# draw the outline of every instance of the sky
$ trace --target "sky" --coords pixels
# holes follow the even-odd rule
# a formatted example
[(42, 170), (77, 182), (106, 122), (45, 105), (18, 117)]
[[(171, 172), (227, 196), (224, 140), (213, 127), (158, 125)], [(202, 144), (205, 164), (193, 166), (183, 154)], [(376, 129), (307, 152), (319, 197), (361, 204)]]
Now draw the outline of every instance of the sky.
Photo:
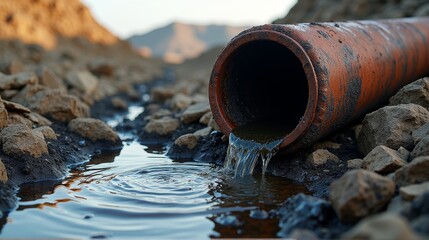
[(278, 18), (283, 17), (296, 2), (296, 0), (267, 0), (263, 1), (249, 0), (82, 0), (83, 3), (90, 8), (95, 18), (99, 22), (116, 35), (122, 38), (127, 38), (134, 34), (141, 34), (176, 21), (198, 24), (217, 24), (242, 25), (249, 26), (269, 23)]

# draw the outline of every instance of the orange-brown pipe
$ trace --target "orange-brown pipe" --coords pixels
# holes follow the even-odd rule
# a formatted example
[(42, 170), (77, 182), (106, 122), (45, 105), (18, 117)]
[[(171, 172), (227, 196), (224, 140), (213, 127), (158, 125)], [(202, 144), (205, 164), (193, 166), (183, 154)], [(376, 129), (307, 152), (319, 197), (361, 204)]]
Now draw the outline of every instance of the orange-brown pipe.
[(383, 103), (401, 87), (421, 77), (429, 75), (429, 17), (371, 21), (359, 21), (297, 24), (291, 25), (266, 25), (254, 27), (239, 34), (226, 46), (219, 56), (213, 68), (209, 86), (209, 98), (214, 118), (223, 133), (229, 135), (232, 129), (249, 122), (259, 120), (281, 122), (291, 133), (286, 135), (280, 146), (284, 152), (289, 152), (311, 145), (319, 139)]

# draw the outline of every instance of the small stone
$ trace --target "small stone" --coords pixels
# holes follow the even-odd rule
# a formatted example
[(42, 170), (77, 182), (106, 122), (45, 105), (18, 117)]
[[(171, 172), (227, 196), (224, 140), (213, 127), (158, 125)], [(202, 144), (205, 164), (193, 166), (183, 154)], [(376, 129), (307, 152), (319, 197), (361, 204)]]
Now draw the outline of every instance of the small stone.
[(29, 96), (17, 96), (11, 100), (17, 102), (23, 105), (29, 107), (33, 111), (45, 116), (49, 116), (59, 121), (66, 122), (78, 117), (89, 117), (89, 107), (74, 96), (69, 95), (62, 90), (58, 89), (39, 89), (34, 93), (29, 93)]
[(11, 75), (16, 74), (22, 71), (23, 71), (23, 67), (21, 63), (16, 59), (14, 59), (6, 63), (1, 64), (0, 67), (0, 71), (6, 74)]
[(182, 122), (186, 123), (191, 123), (195, 121), (197, 121), (205, 114), (210, 111), (210, 107), (208, 103), (209, 102), (199, 102), (188, 107), (183, 113), (181, 118)]
[(392, 197), (395, 191), (395, 183), (390, 179), (369, 171), (360, 169), (358, 170), (352, 170), (346, 173), (339, 179), (333, 182), (330, 187), (330, 192), (329, 199), (334, 209), (341, 220), (348, 222), (354, 222), (370, 214), (376, 213), (388, 203)]
[(30, 112), (32, 113), (25, 113), (24, 116), (30, 120), (35, 124), (39, 126), (48, 126), (52, 125), (52, 122), (46, 118), (35, 112)]
[(199, 122), (203, 124), (208, 125), (210, 121), (213, 117), (213, 115), (211, 111), (209, 112), (208, 112), (201, 117), (199, 121)]
[(3, 100), (0, 97), (0, 129), (4, 128), (8, 123), (8, 113), (5, 107)]
[(412, 184), (423, 183), (421, 182), (429, 181), (429, 156), (424, 156), (413, 159), (412, 161), (396, 171), (395, 174), (395, 181), (398, 186), (404, 186)]
[(379, 173), (389, 173), (393, 172), (406, 164), (406, 163), (400, 156), (398, 152), (385, 146), (376, 146), (364, 159), (364, 167), (368, 170), (373, 171)]
[(307, 157), (306, 162), (312, 166), (316, 166), (314, 167), (320, 166), (325, 164), (329, 161), (335, 162), (339, 162), (340, 160), (338, 157), (327, 150), (323, 149), (318, 149), (312, 153)]
[(79, 70), (81, 71), (70, 71), (66, 76), (66, 80), (67, 84), (76, 89), (80, 91), (81, 93), (89, 95), (95, 92), (98, 86), (98, 79), (93, 75), (89, 72), (84, 70)]
[(192, 98), (182, 93), (179, 93), (175, 95), (174, 96), (171, 100), (171, 101), (170, 105), (173, 110), (181, 110), (185, 109), (190, 106), (190, 105), (192, 102)]
[(117, 97), (113, 97), (111, 100), (112, 106), (116, 109), (120, 110), (124, 110), (128, 109), (128, 105), (127, 102), (122, 99), (123, 98)]
[(41, 67), (37, 69), (36, 73), (39, 80), (39, 83), (42, 85), (52, 89), (64, 89), (65, 87), (61, 79), (52, 71), (46, 67)]
[(0, 158), (0, 182), (6, 183), (8, 180), (7, 170), (6, 170), (5, 166)]
[(403, 104), (395, 106), (386, 106), (366, 115), (362, 124), (362, 129), (359, 135), (358, 142), (359, 149), (362, 153), (367, 154), (376, 146), (383, 145), (393, 149), (397, 149), (401, 146), (410, 149), (414, 146), (414, 142), (411, 133), (427, 122), (429, 121), (429, 111), (420, 105), (412, 104)]
[(255, 210), (251, 210), (249, 216), (250, 217), (254, 219), (261, 219), (259, 220), (267, 219), (269, 216), (268, 212), (264, 211), (266, 210), (257, 209)]
[(48, 154), (48, 148), (46, 143), (43, 138), (32, 132), (30, 128), (23, 124), (14, 124), (16, 125), (11, 125), (5, 128), (0, 132), (0, 136), (3, 147), (3, 151), (8, 155), (14, 156), (18, 157), (24, 155), (30, 155), (37, 158), (44, 154)]
[(352, 129), (354, 132), (355, 137), (357, 140), (362, 128), (362, 124), (359, 124), (353, 127), (352, 128)]
[(40, 132), (44, 138), (45, 139), (57, 139), (57, 136), (55, 132), (51, 127), (47, 126), (43, 126), (36, 128), (31, 131), (36, 132)]
[(88, 67), (91, 72), (92, 73), (97, 76), (108, 76), (110, 77), (114, 75), (115, 71), (115, 66), (111, 61), (104, 59), (98, 59), (91, 62), (90, 63)]
[(185, 147), (189, 149), (189, 150), (194, 149), (198, 144), (199, 138), (200, 137), (193, 134), (186, 134), (181, 136), (175, 140), (174, 144), (179, 147)]
[(117, 133), (109, 126), (104, 122), (98, 119), (90, 118), (77, 118), (70, 121), (68, 125), (68, 129), (73, 132), (77, 133), (83, 137), (87, 138), (93, 141), (106, 141), (114, 143), (120, 143), (121, 141)]
[(154, 87), (151, 91), (151, 97), (153, 101), (158, 102), (164, 102), (174, 96), (174, 92), (171, 88), (161, 87)]
[(25, 113), (30, 113), (31, 111), (30, 109), (20, 104), (4, 100), (3, 101), (5, 107), (8, 111), (9, 112)]
[(423, 183), (404, 186), (399, 189), (401, 197), (405, 200), (410, 201), (426, 192), (429, 192), (429, 182), (423, 182)]
[(213, 119), (215, 118), (210, 118), (209, 123), (207, 125), (213, 129), (217, 131), (220, 131), (220, 129), (215, 120)]
[(0, 92), (0, 94), (1, 98), (6, 99), (10, 99), (15, 96), (19, 93), (19, 90), (11, 89), (13, 90), (5, 90)]
[(163, 136), (171, 134), (175, 131), (177, 130), (180, 125), (179, 121), (176, 119), (166, 116), (159, 119), (150, 119), (149, 121), (144, 128), (145, 133), (154, 133)]
[(429, 135), (429, 122), (426, 123), (417, 129), (412, 132), (412, 136), (414, 143), (414, 144), (418, 144), (423, 138)]
[(193, 134), (200, 137), (204, 137), (209, 135), (211, 133), (212, 129), (211, 127), (208, 127), (198, 130), (195, 132)]
[(421, 140), (414, 148), (410, 154), (410, 158), (413, 159), (420, 156), (429, 156), (429, 135), (428, 135), (422, 139)]
[(341, 144), (330, 141), (324, 141), (322, 142), (317, 142), (317, 143), (313, 145), (313, 149), (315, 150), (320, 149), (337, 149), (341, 148)]
[(30, 72), (21, 72), (23, 73), (19, 73), (12, 75), (0, 75), (0, 90), (20, 89), (29, 84), (35, 84), (39, 81), (37, 77), (34, 73)]
[(350, 169), (359, 169), (363, 167), (364, 161), (363, 159), (351, 159), (353, 160), (348, 160), (347, 163), (347, 167)]
[(400, 147), (397, 151), (399, 155), (401, 158), (402, 159), (406, 161), (408, 161), (408, 160), (410, 156), (410, 151), (409, 151), (406, 149), (402, 147)]
[(394, 105), (405, 104), (411, 103), (420, 105), (427, 109), (429, 106), (429, 78), (426, 77), (413, 82), (405, 86), (398, 91), (395, 95), (391, 97), (389, 101), (390, 105)]
[(311, 231), (312, 230), (304, 229), (294, 229), (291, 234), (287, 237), (287, 239), (300, 240), (319, 240), (319, 239), (316, 234)]
[(340, 239), (346, 239), (344, 240), (353, 239), (362, 239), (375, 240), (382, 239), (397, 240), (410, 239), (408, 240), (420, 239), (414, 232), (409, 225), (405, 219), (398, 215), (390, 213), (384, 213), (380, 214), (366, 218), (360, 222), (349, 231), (342, 235)]
[(12, 112), (8, 114), (8, 118), (7, 125), (22, 124), (26, 125), (27, 126), (31, 129), (33, 126), (33, 122), (29, 119), (20, 114), (14, 113)]

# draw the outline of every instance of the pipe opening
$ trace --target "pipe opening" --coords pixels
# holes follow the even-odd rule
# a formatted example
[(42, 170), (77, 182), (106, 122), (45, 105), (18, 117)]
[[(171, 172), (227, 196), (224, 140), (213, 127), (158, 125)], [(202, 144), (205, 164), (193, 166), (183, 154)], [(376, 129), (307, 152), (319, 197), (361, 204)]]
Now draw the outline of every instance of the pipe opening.
[(284, 131), (291, 132), (295, 129), (303, 116), (306, 110), (309, 97), (309, 88), (305, 72), (301, 62), (290, 50), (283, 45), (271, 40), (259, 40), (257, 41), (252, 41), (242, 45), (233, 52), (224, 66), (223, 78), (222, 85), (224, 95), (223, 97), (226, 113), (235, 125), (238, 126), (253, 122), (267, 122), (282, 126)]

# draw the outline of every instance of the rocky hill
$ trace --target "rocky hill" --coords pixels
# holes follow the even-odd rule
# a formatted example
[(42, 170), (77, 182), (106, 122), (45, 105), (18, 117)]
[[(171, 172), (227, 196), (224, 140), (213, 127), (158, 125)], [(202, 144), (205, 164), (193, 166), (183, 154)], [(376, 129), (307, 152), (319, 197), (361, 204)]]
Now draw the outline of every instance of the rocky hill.
[(195, 25), (175, 22), (164, 27), (159, 28), (142, 35), (135, 35), (129, 38), (128, 40), (135, 48), (140, 50), (143, 54), (149, 54), (156, 57), (164, 58), (166, 61), (179, 63), (186, 59), (197, 57), (197, 56), (215, 46), (224, 45), (234, 36), (246, 28), (247, 27), (238, 27), (222, 25)]
[(93, 43), (108, 44), (112, 44), (118, 42), (118, 38), (116, 37), (95, 21), (90, 12), (79, 0), (59, 0), (55, 1), (49, 0), (15, 0), (11, 1), (5, 0), (0, 0), (0, 20), (0, 35), (2, 39), (9, 39), (11, 40), (18, 39), (26, 43), (37, 44), (46, 48), (51, 49), (55, 47), (59, 36), (69, 38), (83, 37)]
[(388, 1), (384, 0), (363, 0), (359, 1), (339, 0), (299, 0), (297, 4), (291, 9), (287, 16), (278, 19), (273, 23), (293, 23), (300, 22), (323, 21), (357, 20), (364, 19), (398, 18), (416, 16), (429, 16), (429, 0), (392, 0)]

